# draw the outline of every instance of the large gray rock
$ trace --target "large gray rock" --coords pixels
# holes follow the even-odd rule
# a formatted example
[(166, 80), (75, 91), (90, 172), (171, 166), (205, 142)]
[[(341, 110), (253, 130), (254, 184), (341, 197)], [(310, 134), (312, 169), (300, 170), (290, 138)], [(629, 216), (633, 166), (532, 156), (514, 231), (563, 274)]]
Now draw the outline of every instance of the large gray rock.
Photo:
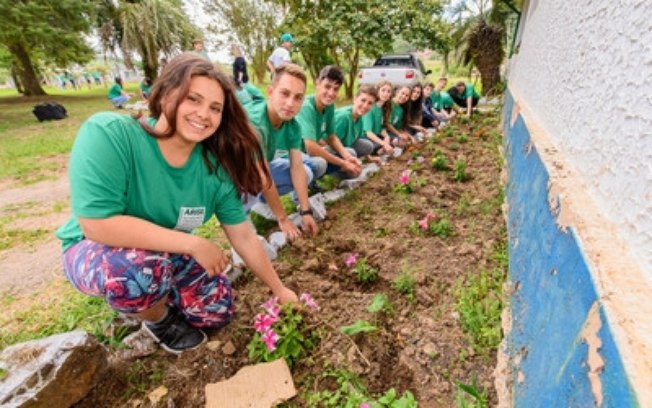
[(74, 331), (19, 344), (6, 348), (0, 355), (0, 367), (9, 373), (0, 383), (0, 407), (68, 407), (84, 398), (89, 391), (99, 380), (107, 367), (107, 351), (93, 336), (83, 331)]

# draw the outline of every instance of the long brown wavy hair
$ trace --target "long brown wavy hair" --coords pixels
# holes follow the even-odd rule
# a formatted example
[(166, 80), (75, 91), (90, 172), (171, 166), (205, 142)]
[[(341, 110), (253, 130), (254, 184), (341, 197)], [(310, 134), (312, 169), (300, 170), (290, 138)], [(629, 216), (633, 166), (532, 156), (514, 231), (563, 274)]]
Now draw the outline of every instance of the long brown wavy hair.
[[(164, 114), (170, 127), (164, 132), (157, 132), (142, 119), (140, 123), (148, 133), (157, 138), (168, 138), (173, 136), (177, 129), (177, 110), (188, 94), (192, 77), (201, 76), (215, 80), (224, 91), (224, 103), (221, 122), (215, 133), (201, 142), (203, 147), (202, 156), (209, 171), (215, 174), (222, 165), (240, 194), (257, 194), (270, 184), (271, 176), (266, 166), (257, 164), (264, 157), (257, 135), (249, 123), (245, 112), (235, 95), (234, 87), (228, 76), (213, 64), (197, 54), (188, 52), (180, 55), (168, 62), (154, 84), (148, 101), (150, 115), (157, 119)], [(170, 100), (164, 108), (161, 100), (169, 94)], [(261, 178), (259, 167), (263, 172), (266, 178)]]
[[(383, 113), (383, 126), (388, 123), (389, 123), (390, 119), (391, 111), (391, 96), (388, 101), (383, 103), (382, 109)], [(381, 88), (385, 86), (389, 86), (393, 91), (393, 86), (391, 82), (387, 80), (381, 80), (380, 82), (376, 83), (375, 88), (378, 95)]]

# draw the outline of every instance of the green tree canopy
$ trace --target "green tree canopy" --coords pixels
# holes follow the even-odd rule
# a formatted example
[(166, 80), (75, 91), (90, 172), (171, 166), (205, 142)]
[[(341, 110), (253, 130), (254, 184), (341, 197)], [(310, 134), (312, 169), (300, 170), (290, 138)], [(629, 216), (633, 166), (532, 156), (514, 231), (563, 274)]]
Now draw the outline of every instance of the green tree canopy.
[(4, 45), (11, 55), (16, 73), (25, 95), (45, 95), (38, 78), (38, 64), (51, 63), (61, 67), (72, 63), (85, 63), (92, 58), (93, 52), (84, 40), (83, 34), (89, 33), (93, 2), (85, 0), (44, 0), (36, 1), (22, 0), (18, 1), (0, 0), (0, 44)]
[(144, 75), (154, 80), (158, 76), (159, 61), (162, 55), (170, 56), (182, 50), (190, 47), (193, 39), (200, 36), (200, 32), (192, 23), (184, 11), (180, 0), (153, 0), (121, 1), (116, 4), (108, 0), (104, 0), (101, 4), (101, 11), (96, 21), (104, 48), (115, 51), (118, 47), (122, 50), (126, 65), (131, 67), (133, 53), (137, 54), (142, 59)]
[(259, 83), (263, 81), (266, 70), (266, 61), (278, 42), (278, 27), (282, 18), (281, 8), (272, 2), (264, 0), (203, 0), (205, 10), (209, 13), (217, 16), (216, 20), (222, 22), (219, 26), (214, 24), (210, 26), (210, 30), (225, 37), (228, 42), (240, 44), (248, 57), (256, 79)]

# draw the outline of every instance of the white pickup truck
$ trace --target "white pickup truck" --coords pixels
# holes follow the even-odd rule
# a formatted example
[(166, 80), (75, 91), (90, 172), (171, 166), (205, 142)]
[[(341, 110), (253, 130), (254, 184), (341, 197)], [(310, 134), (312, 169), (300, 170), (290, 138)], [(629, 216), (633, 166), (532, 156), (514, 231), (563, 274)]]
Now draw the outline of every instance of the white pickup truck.
[(372, 67), (361, 69), (358, 75), (358, 80), (359, 84), (375, 84), (383, 80), (387, 80), (391, 82), (393, 86), (410, 85), (423, 82), (427, 75), (432, 72), (429, 70), (425, 70), (423, 64), (415, 54), (401, 54), (399, 55), (383, 55), (376, 60)]

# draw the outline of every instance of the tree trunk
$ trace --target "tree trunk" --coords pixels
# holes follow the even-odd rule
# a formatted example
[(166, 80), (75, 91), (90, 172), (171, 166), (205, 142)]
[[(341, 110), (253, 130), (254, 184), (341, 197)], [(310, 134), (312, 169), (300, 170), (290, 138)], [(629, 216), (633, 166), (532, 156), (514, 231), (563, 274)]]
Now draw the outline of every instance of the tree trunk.
[(19, 78), (18, 77), (16, 68), (16, 64), (12, 61), (10, 73), (15, 86), (19, 94), (24, 94), (24, 91), (21, 83)]
[(469, 39), (469, 44), (470, 52), (474, 62), (480, 73), (482, 85), (482, 94), (489, 96), (494, 95), (499, 92), (498, 86), (500, 82), (500, 65), (504, 56), (503, 44), (504, 34), (504, 30), (499, 26), (489, 24), (482, 19), (473, 29), (472, 33)]
[(482, 86), (483, 94), (487, 96), (491, 96), (499, 93), (498, 85), (499, 85), (501, 80), (500, 75), (500, 70), (498, 65), (492, 64), (486, 64), (476, 63), (477, 67), (480, 73), (481, 80)]
[(17, 43), (11, 45), (8, 47), (10, 52), (14, 57), (18, 63), (17, 72), (23, 87), (23, 95), (28, 96), (47, 95), (41, 86), (29, 56), (22, 44)]
[(264, 84), (266, 72), (267, 72), (266, 60), (267, 60), (266, 56), (263, 52), (257, 51), (254, 55), (251, 62), (251, 67), (257, 83)]
[(150, 64), (144, 61), (143, 65), (143, 69), (145, 77), (149, 78), (152, 82), (157, 78), (158, 74), (158, 68), (157, 64)]

